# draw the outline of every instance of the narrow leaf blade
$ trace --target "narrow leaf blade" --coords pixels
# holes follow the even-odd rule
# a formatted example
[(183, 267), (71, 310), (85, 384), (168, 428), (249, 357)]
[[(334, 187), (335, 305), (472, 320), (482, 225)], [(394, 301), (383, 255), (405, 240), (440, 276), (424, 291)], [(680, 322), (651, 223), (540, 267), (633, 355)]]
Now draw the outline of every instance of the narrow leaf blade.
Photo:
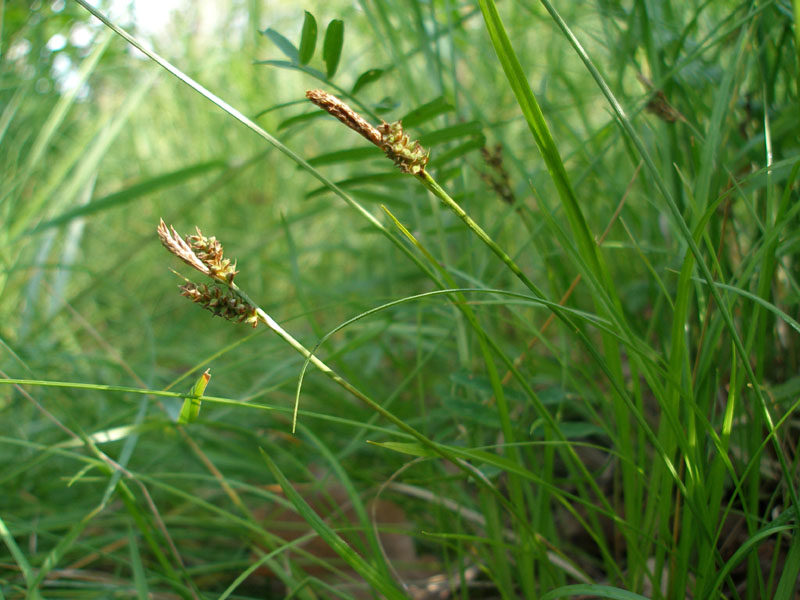
[(290, 117), (280, 122), (278, 126), (278, 130), (282, 130), (289, 127), (323, 117), (326, 113), (322, 111), (314, 111), (309, 113), (304, 113)]
[(482, 147), (486, 145), (486, 138), (481, 134), (462, 143), (448, 151), (440, 154), (438, 153), (430, 160), (429, 165), (432, 167), (441, 167), (456, 159)]
[(390, 600), (404, 600), (408, 597), (397, 588), (393, 581), (382, 574), (375, 566), (364, 559), (318, 515), (291, 484), (272, 459), (262, 448), (260, 451), (264, 460), (289, 501), (293, 504), (297, 512), (341, 558), (373, 587), (378, 592)]
[(404, 454), (416, 457), (427, 458), (436, 457), (437, 455), (432, 451), (415, 442), (408, 443), (404, 442), (371, 442), (370, 440), (369, 444)]
[(550, 591), (542, 596), (542, 600), (549, 600), (557, 598), (570, 597), (575, 596), (605, 598), (616, 600), (647, 600), (647, 598), (639, 594), (615, 587), (595, 584), (576, 584), (561, 587)]
[(29, 232), (37, 233), (45, 229), (65, 224), (77, 218), (85, 217), (95, 213), (115, 208), (155, 192), (182, 184), (192, 179), (226, 167), (225, 161), (217, 160), (196, 164), (150, 178), (113, 193), (109, 194), (91, 202), (66, 211), (50, 220), (39, 224)]
[(454, 110), (453, 105), (446, 101), (442, 95), (433, 100), (416, 108), (408, 113), (400, 119), (405, 127), (416, 127), (423, 123), (428, 121), (440, 115)]
[(479, 121), (470, 121), (465, 123), (458, 123), (420, 136), (419, 140), (422, 145), (427, 147), (452, 141), (465, 137), (482, 136), (482, 123)]

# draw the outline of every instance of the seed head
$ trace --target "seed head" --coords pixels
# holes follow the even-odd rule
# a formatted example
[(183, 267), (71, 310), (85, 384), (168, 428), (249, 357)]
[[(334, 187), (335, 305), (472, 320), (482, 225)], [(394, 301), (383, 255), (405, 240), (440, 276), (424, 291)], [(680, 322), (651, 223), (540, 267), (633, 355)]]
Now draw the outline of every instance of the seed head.
[(199, 228), (196, 228), (196, 235), (187, 236), (183, 240), (172, 226), (168, 227), (161, 219), (157, 231), (162, 243), (169, 251), (189, 265), (204, 274), (216, 280), (232, 283), (237, 272), (236, 263), (232, 264), (230, 260), (223, 257), (223, 250), (222, 246), (215, 237), (205, 238)]
[(259, 322), (256, 308), (244, 300), (230, 288), (222, 288), (215, 285), (210, 287), (205, 284), (196, 284), (192, 282), (188, 282), (180, 287), (182, 295), (201, 305), (215, 315), (231, 321), (249, 323), (255, 328)]
[(207, 238), (203, 235), (200, 229), (196, 227), (196, 235), (187, 236), (185, 240), (191, 247), (194, 251), (196, 255), (209, 269), (213, 278), (223, 280), (228, 283), (232, 283), (234, 276), (239, 272), (235, 270), (236, 264), (231, 265), (230, 259), (223, 258), (223, 249), (221, 244), (215, 237)]
[(413, 143), (403, 129), (401, 122), (399, 121), (390, 124), (383, 122), (379, 128), (382, 138), (380, 146), (386, 154), (402, 172), (416, 175), (424, 171), (429, 159), (429, 151), (424, 149), (416, 139)]
[(417, 141), (411, 141), (404, 131), (400, 122), (389, 124), (384, 122), (376, 129), (346, 104), (334, 96), (322, 90), (310, 90), (305, 94), (309, 100), (332, 115), (377, 146), (405, 173), (418, 174), (424, 171), (429, 159), (429, 151), (425, 150)]

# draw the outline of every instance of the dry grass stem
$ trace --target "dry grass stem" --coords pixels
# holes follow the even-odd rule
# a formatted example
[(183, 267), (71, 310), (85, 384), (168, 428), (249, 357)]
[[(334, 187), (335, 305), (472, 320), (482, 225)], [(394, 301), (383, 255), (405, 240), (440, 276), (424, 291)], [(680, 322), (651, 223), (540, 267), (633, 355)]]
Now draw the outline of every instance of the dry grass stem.
[(182, 238), (172, 226), (167, 226), (162, 219), (157, 229), (158, 234), (163, 244), (169, 251), (189, 265), (216, 281), (228, 287), (210, 286), (189, 281), (181, 287), (181, 294), (204, 307), (215, 315), (234, 322), (246, 322), (256, 328), (258, 322), (258, 310), (236, 290), (232, 282), (236, 273), (235, 264), (223, 257), (223, 247), (215, 237), (206, 238), (197, 227), (196, 234)]

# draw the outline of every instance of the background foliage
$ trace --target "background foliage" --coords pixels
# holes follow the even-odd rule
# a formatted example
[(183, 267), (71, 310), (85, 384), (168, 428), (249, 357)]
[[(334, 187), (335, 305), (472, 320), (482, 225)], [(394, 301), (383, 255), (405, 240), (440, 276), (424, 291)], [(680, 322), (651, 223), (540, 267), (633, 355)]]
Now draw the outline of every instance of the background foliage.
[[(375, 0), (297, 4), (231, 2), (172, 13), (159, 34), (112, 9), (109, 20), (150, 43), (155, 52), (253, 121), (263, 135), (138, 52), (74, 1), (22, 3), (0, 1), (0, 414), (5, 425), (0, 436), (0, 596), (5, 597), (336, 597), (437, 597), (798, 598), (800, 536), (797, 525), (798, 285), (798, 73), (797, 3), (777, 1), (539, 3)], [(170, 268), (187, 271), (159, 245), (154, 229), (162, 217), (184, 234), (198, 226), (238, 260), (237, 283), (288, 331), (323, 358), (333, 369), (462, 465), (442, 460), (312, 368), (302, 383), (298, 431), (291, 435), (291, 416), (303, 359), (267, 330), (226, 323), (180, 297)], [(506, 254), (506, 262), (414, 177), (402, 174), (375, 148), (304, 100), (312, 87), (334, 92), (373, 123), (402, 119), (407, 132), (432, 151), (428, 172)], [(182, 398), (207, 367), (212, 375), (197, 421), (176, 425)]]

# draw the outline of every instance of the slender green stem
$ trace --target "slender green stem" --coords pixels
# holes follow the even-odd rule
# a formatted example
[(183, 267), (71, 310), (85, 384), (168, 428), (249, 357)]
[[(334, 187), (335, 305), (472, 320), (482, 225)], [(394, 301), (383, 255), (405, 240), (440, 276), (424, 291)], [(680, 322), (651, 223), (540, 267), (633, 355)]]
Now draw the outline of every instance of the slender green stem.
[(438, 198), (466, 224), (508, 267), (538, 298), (545, 298), (544, 293), (530, 280), (513, 260), (463, 209), (438, 183), (427, 171), (422, 171), (418, 176), (423, 185)]

